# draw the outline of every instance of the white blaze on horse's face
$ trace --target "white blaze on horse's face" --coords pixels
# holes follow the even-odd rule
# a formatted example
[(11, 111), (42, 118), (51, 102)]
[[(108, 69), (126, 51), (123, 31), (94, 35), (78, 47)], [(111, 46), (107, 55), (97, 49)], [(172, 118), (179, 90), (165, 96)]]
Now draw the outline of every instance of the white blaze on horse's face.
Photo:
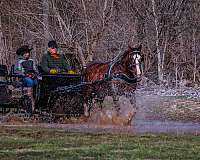
[(141, 56), (138, 54), (134, 54), (133, 57), (134, 60), (136, 65), (136, 70), (138, 78), (140, 76), (141, 76), (140, 62)]

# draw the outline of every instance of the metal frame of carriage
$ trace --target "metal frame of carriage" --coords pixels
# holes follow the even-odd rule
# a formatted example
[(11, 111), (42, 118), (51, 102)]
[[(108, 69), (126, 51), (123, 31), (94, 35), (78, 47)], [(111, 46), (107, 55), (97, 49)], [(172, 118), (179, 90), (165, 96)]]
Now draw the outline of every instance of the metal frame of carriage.
[[(41, 79), (38, 80), (38, 84), (36, 88), (36, 93), (35, 97), (36, 105), (36, 109), (42, 111), (46, 111), (52, 114), (63, 115), (70, 116), (68, 117), (75, 116), (79, 116), (83, 114), (84, 114), (83, 98), (84, 96), (83, 92), (82, 87), (79, 86), (83, 84), (82, 75), (80, 74), (71, 74), (61, 73), (53, 75), (51, 74), (46, 74), (41, 71), (39, 68), (40, 72)], [(59, 100), (66, 97), (68, 98), (70, 102), (65, 102), (65, 104), (61, 104), (60, 105), (61, 102)], [(62, 105), (66, 108), (59, 110), (60, 109), (57, 110), (58, 107), (63, 107)], [(79, 102), (76, 106), (75, 103), (79, 101)], [(55, 107), (56, 103), (58, 105)]]
[(5, 65), (0, 64), (0, 106), (0, 112), (2, 113), (6, 113), (11, 111), (18, 112), (23, 110), (24, 111), (31, 114), (32, 108), (31, 100), (27, 93), (27, 88), (22, 86), (22, 84), (17, 80), (21, 77), (19, 75), (15, 74), (14, 73), (14, 64), (11, 68), (10, 73), (8, 70), (7, 66)]
[[(79, 101), (79, 106), (73, 106), (75, 102), (79, 99), (83, 99), (84, 96), (82, 92), (82, 87), (80, 87), (82, 84), (82, 78), (81, 74), (58, 74), (54, 75), (46, 74), (42, 72), (39, 66), (40, 75), (40, 79), (38, 79), (38, 85), (34, 89), (34, 98), (36, 106), (36, 110), (40, 112), (44, 111), (51, 112), (51, 113), (56, 112), (54, 107), (54, 111), (52, 109), (56, 102), (58, 98), (62, 97), (63, 95), (69, 97), (69, 99), (73, 99), (73, 97), (77, 97), (72, 101), (75, 101), (71, 104), (65, 104), (69, 106), (69, 110), (63, 113), (69, 116), (81, 116), (84, 112), (83, 101)], [(11, 68), (10, 73), (8, 73), (7, 65), (0, 65), (0, 112), (5, 113), (9, 112), (11, 110), (18, 112), (24, 110), (28, 113), (32, 113), (31, 106), (31, 101), (26, 92), (26, 88), (22, 86), (19, 82), (20, 75), (14, 73), (14, 64)], [(74, 110), (73, 107), (77, 107)], [(63, 91), (64, 88), (64, 93)]]

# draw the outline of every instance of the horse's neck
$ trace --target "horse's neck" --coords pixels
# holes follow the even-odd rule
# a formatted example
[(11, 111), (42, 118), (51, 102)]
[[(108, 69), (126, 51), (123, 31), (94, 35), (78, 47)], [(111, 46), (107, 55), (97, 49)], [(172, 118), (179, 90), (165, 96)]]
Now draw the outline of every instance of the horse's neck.
[(121, 63), (123, 66), (127, 66), (128, 62), (129, 64), (128, 53), (127, 53), (122, 57), (121, 62)]

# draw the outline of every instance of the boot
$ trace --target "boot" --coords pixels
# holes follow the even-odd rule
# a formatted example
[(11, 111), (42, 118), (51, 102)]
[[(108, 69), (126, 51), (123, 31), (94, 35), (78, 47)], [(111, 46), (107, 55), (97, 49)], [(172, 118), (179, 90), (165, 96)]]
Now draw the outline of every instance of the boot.
[(32, 113), (35, 109), (35, 100), (33, 96), (33, 88), (31, 87), (29, 88), (28, 89), (27, 94), (31, 100), (32, 108), (31, 106), (32, 109)]

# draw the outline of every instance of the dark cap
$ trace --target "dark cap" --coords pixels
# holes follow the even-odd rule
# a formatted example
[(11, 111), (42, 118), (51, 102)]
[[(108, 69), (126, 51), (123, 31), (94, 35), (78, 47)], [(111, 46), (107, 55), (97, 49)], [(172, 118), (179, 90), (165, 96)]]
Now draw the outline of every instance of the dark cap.
[(25, 46), (21, 46), (21, 47), (17, 49), (16, 54), (19, 55), (23, 55), (25, 53), (29, 52), (30, 54), (30, 51), (34, 48), (29, 48), (29, 46), (27, 45), (23, 45)]
[(52, 40), (48, 42), (48, 47), (51, 48), (58, 48), (58, 46), (55, 40)]

